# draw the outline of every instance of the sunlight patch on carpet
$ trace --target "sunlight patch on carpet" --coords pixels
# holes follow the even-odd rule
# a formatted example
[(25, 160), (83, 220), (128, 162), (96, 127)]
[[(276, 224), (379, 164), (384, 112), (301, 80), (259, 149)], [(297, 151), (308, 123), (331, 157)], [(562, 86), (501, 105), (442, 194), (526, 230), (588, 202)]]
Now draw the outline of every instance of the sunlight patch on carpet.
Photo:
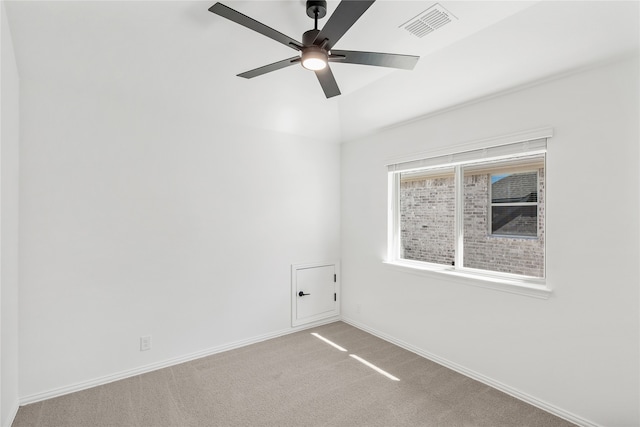
[(392, 375), (373, 364), (365, 360), (354, 354), (350, 354), (350, 358), (351, 357), (369, 367), (379, 373), (394, 381), (399, 381), (401, 380)]
[(333, 342), (327, 339), (316, 333), (311, 333), (311, 335), (312, 335), (328, 344), (341, 351), (346, 352), (347, 350)]

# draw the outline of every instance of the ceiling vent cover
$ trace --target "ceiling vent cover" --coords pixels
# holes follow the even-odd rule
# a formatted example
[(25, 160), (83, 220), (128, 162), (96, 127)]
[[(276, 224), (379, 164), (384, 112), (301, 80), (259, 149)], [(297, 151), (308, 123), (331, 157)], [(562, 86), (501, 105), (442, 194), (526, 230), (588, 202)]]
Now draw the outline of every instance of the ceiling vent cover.
[(403, 28), (415, 36), (421, 38), (448, 24), (457, 19), (454, 15), (439, 4), (437, 3), (398, 27)]

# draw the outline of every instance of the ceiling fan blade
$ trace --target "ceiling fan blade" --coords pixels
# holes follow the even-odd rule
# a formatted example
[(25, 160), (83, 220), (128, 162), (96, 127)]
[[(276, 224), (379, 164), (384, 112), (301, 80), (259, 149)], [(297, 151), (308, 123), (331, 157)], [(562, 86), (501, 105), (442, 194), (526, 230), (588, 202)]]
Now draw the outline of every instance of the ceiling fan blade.
[(319, 45), (326, 39), (329, 39), (325, 49), (330, 50), (346, 32), (374, 2), (376, 0), (343, 0), (337, 7), (329, 19), (315, 39), (314, 44)]
[(216, 3), (208, 9), (211, 12), (223, 17), (272, 39), (292, 48), (296, 50), (300, 50), (302, 45), (301, 43), (265, 25), (231, 8), (220, 3)]
[(267, 65), (245, 72), (237, 75), (237, 76), (249, 79), (255, 77), (274, 71), (287, 67), (301, 61), (299, 56), (294, 57), (290, 58)]
[(332, 62), (337, 62), (357, 64), (396, 68), (401, 69), (412, 70), (415, 66), (420, 57), (418, 56), (395, 54), (371, 52), (352, 51), (342, 50), (332, 50), (329, 59)]
[(314, 71), (326, 96), (326, 98), (330, 98), (341, 94), (334, 76), (328, 64), (323, 70)]

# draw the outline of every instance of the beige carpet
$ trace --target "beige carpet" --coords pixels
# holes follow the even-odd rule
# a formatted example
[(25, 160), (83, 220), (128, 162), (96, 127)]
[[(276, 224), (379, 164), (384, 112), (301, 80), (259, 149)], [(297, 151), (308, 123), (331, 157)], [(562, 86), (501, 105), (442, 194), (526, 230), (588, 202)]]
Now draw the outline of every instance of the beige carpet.
[[(234, 350), (83, 391), (21, 407), (12, 427), (70, 426), (86, 427), (99, 426), (361, 426), (538, 426), (543, 427), (568, 426), (572, 424), (344, 323), (338, 322)], [(355, 359), (352, 353), (399, 379), (395, 381)], [(342, 352), (314, 335), (313, 331), (347, 350)]]

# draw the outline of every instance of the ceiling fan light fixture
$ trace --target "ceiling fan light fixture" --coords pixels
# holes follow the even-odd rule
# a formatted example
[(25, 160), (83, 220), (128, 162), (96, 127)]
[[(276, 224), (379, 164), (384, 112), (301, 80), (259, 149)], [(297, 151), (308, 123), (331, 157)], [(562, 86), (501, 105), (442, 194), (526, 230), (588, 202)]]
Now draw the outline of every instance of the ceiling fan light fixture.
[(326, 52), (322, 49), (316, 46), (312, 46), (305, 48), (301, 55), (301, 63), (303, 67), (309, 70), (314, 71), (318, 71), (326, 68), (328, 61), (328, 56)]

